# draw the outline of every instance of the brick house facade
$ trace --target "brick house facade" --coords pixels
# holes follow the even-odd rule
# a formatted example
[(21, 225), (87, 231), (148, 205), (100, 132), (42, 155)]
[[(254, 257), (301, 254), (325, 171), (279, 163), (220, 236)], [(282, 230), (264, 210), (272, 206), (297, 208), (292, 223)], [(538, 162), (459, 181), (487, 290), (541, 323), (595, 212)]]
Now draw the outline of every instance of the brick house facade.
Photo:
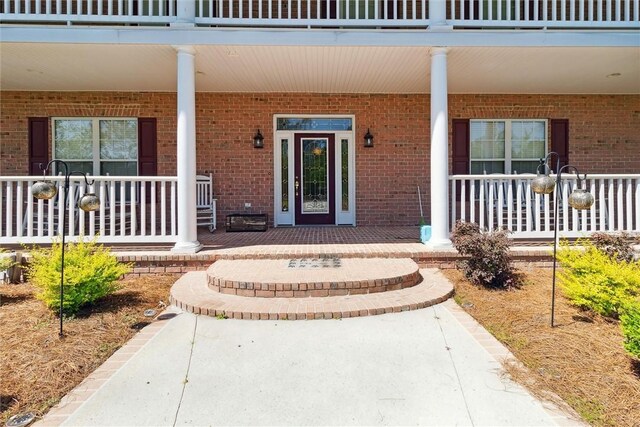
[[(278, 114), (347, 114), (355, 116), (356, 217), (356, 225), (416, 225), (419, 218), (417, 186), (421, 185), (423, 204), (429, 220), (430, 188), (429, 96), (424, 94), (385, 94), (209, 93), (197, 92), (196, 97), (196, 131), (197, 173), (213, 172), (214, 191), (218, 199), (219, 221), (223, 221), (226, 214), (244, 211), (244, 203), (250, 202), (254, 212), (274, 212), (274, 184), (273, 115)], [(569, 157), (572, 164), (589, 173), (638, 173), (640, 165), (640, 95), (524, 95), (449, 94), (449, 122), (456, 119), (567, 119), (569, 124)], [(27, 149), (28, 117), (152, 117), (157, 119), (158, 175), (176, 175), (176, 95), (172, 93), (98, 92), (20, 92), (4, 91), (0, 100), (0, 175), (27, 175), (29, 170)], [(265, 149), (253, 149), (252, 138), (257, 127), (265, 134)], [(375, 147), (366, 149), (360, 140), (368, 128), (375, 137)], [(451, 146), (451, 124), (449, 124), (449, 142)]]

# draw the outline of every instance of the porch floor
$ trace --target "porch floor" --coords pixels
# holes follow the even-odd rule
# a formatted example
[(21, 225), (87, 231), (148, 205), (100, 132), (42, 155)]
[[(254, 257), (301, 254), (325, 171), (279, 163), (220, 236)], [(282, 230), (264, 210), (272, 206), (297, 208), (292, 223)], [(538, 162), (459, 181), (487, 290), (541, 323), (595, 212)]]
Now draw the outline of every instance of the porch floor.
[[(270, 228), (263, 232), (227, 232), (223, 229), (219, 229), (211, 233), (205, 228), (198, 228), (198, 240), (203, 246), (203, 251), (243, 248), (251, 246), (327, 245), (397, 244), (419, 244), (419, 231), (417, 226), (309, 226), (305, 227), (284, 227)], [(111, 245), (118, 251), (149, 249), (162, 251), (171, 249), (174, 244), (138, 244), (133, 242), (129, 244), (117, 244)], [(514, 246), (549, 246), (550, 239), (528, 240), (519, 239), (514, 242)]]

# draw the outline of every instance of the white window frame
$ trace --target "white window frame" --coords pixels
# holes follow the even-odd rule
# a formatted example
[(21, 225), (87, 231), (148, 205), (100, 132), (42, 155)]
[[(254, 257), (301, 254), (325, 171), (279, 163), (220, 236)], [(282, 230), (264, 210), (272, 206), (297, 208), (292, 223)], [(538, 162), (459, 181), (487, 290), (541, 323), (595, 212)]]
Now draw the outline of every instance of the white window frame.
[[(476, 122), (504, 122), (505, 126), (505, 154), (504, 158), (472, 158), (471, 153), (471, 145), (469, 148), (469, 169), (471, 172), (471, 166), (472, 162), (495, 161), (504, 161), (504, 174), (513, 174), (512, 161), (513, 163), (512, 154), (512, 122), (540, 122), (544, 123), (544, 156), (548, 155), (549, 145), (548, 119), (542, 119), (519, 118), (513, 119), (498, 119), (488, 118), (486, 119), (471, 119), (469, 129), (469, 146), (472, 143), (471, 127), (471, 123)], [(514, 161), (539, 161), (539, 158), (519, 158)]]
[[(56, 148), (56, 139), (55, 130), (57, 121), (88, 120), (92, 120), (92, 159), (60, 159), (69, 162), (87, 162), (91, 161), (93, 165), (93, 170), (92, 175), (97, 176), (101, 176), (101, 170), (100, 166), (102, 161), (109, 162), (135, 162), (136, 166), (136, 170), (135, 177), (139, 174), (139, 169), (138, 156), (134, 159), (102, 159), (100, 156), (100, 132), (99, 125), (101, 120), (118, 121), (125, 121), (130, 120), (136, 122), (136, 144), (139, 146), (137, 127), (138, 118), (134, 117), (53, 117), (51, 121), (52, 149), (52, 158), (55, 158)], [(54, 167), (54, 173), (58, 172)]]

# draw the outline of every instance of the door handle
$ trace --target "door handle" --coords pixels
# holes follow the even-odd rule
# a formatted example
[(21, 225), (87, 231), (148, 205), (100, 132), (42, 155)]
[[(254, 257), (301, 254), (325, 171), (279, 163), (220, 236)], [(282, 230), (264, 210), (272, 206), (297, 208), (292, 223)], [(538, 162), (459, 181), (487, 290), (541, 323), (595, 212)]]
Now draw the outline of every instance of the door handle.
[(298, 192), (300, 184), (299, 183), (299, 179), (296, 175), (295, 180), (295, 196), (297, 197), (299, 194), (299, 192)]

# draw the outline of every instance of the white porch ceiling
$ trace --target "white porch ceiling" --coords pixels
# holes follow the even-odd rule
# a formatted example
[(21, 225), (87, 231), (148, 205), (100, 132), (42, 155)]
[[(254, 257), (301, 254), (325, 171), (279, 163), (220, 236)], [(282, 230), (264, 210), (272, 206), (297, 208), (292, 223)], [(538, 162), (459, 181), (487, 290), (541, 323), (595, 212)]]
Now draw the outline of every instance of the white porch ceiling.
[[(196, 91), (213, 92), (306, 92), (329, 93), (427, 93), (429, 89), (429, 70), (430, 62), (428, 48), (418, 47), (210, 46), (196, 46)], [(527, 47), (454, 47), (448, 55), (449, 93), (469, 93), (640, 94), (640, 47), (597, 48)], [(1, 90), (64, 91), (176, 91), (176, 54), (172, 47), (164, 45), (118, 45), (2, 43), (0, 47), (0, 86)]]

